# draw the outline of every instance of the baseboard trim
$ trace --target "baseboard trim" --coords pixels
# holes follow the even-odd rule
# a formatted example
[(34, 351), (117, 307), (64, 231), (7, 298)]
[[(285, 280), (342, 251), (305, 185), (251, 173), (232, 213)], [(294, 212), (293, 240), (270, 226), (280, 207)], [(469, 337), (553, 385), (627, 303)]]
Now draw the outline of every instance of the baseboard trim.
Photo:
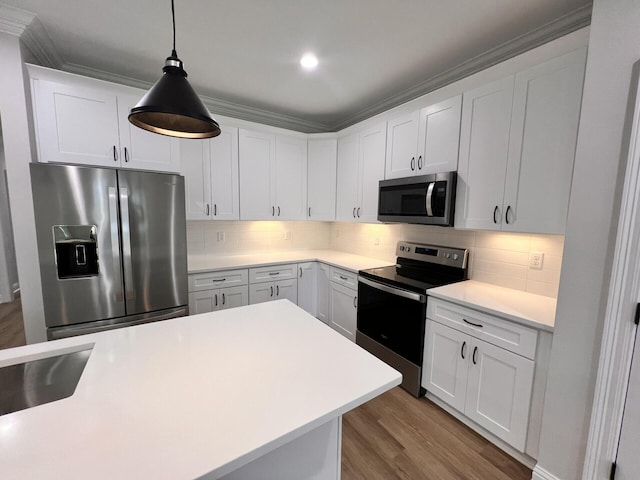
[(538, 464), (533, 468), (532, 480), (562, 480), (543, 468), (538, 465), (540, 464)]

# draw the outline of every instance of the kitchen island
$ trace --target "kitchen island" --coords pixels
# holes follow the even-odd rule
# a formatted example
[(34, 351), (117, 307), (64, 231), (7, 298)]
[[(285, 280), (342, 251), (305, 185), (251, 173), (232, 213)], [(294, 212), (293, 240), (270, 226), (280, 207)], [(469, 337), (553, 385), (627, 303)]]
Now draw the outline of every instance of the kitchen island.
[(0, 352), (0, 367), (94, 346), (77, 388), (71, 397), (0, 417), (0, 464), (3, 478), (70, 478), (265, 479), (332, 479), (340, 477), (341, 415), (400, 383), (400, 374), (288, 301), (283, 300), (16, 348)]

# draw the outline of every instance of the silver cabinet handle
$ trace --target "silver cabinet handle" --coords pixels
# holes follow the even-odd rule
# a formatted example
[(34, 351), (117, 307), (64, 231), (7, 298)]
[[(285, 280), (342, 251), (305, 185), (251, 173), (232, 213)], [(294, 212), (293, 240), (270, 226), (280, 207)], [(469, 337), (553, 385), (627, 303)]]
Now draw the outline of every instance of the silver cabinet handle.
[(357, 209), (357, 217), (360, 218), (360, 212), (361, 208), (359, 206)]
[(277, 209), (277, 216), (280, 216), (280, 206), (278, 206)]
[(418, 169), (421, 170), (423, 165), (422, 162), (422, 156), (420, 155), (418, 159)]
[(301, 278), (302, 278), (303, 272), (302, 267), (299, 267), (300, 277)]
[(113, 157), (115, 162), (119, 161), (118, 160), (118, 155), (116, 146), (114, 144), (113, 149)]
[(356, 207), (354, 207), (353, 210), (353, 217), (356, 218)]
[(129, 163), (129, 158), (128, 149), (127, 147), (124, 147), (124, 154), (125, 162)]
[(225, 295), (226, 294), (222, 293), (222, 305), (225, 305), (226, 301)]
[(115, 285), (115, 302), (123, 302), (123, 284), (121, 274), (121, 264), (119, 242), (118, 222), (117, 201), (118, 203), (116, 187), (108, 187), (109, 220), (113, 261), (114, 265)]
[(276, 285), (276, 296), (279, 296), (279, 285)]
[(215, 304), (216, 308), (218, 305), (218, 295), (216, 294), (214, 296)]
[(270, 296), (273, 297), (273, 286), (271, 286), (270, 289)]
[(415, 169), (415, 157), (412, 157), (410, 163), (410, 167), (411, 171), (414, 171)]
[(353, 304), (354, 308), (357, 308), (357, 296), (354, 296)]
[(435, 182), (430, 182), (427, 190), (426, 199), (426, 208), (427, 216), (431, 217), (432, 216), (433, 216), (432, 204), (432, 200), (433, 190), (435, 186)]
[(207, 202), (206, 207), (206, 216), (209, 216), (210, 214), (210, 206)]
[(217, 216), (217, 204), (214, 204), (214, 216)]
[(122, 224), (122, 246), (125, 282), (126, 294), (126, 300), (135, 300), (135, 292), (133, 284), (133, 277), (132, 254), (130, 234), (130, 224), (128, 199), (129, 197), (127, 188), (122, 187), (120, 190), (120, 208)]

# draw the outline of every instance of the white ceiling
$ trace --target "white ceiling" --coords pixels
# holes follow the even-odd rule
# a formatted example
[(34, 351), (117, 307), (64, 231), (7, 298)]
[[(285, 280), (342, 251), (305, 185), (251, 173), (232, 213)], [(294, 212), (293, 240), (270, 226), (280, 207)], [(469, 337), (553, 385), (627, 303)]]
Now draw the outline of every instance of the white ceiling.
[[(178, 56), (183, 60), (193, 86), (206, 100), (213, 113), (261, 121), (280, 126), (290, 126), (298, 122), (302, 131), (333, 131), (425, 93), (456, 75), (467, 75), (483, 63), (490, 63), (516, 53), (588, 23), (591, 0), (175, 0)], [(170, 0), (0, 0), (5, 4), (35, 13), (38, 27), (46, 31), (57, 51), (58, 68), (105, 78), (106, 72), (126, 77), (123, 82), (135, 84), (134, 80), (152, 83), (160, 76), (164, 59), (171, 51), (171, 23)], [(303, 71), (297, 62), (306, 50), (314, 51), (321, 62), (313, 73)]]

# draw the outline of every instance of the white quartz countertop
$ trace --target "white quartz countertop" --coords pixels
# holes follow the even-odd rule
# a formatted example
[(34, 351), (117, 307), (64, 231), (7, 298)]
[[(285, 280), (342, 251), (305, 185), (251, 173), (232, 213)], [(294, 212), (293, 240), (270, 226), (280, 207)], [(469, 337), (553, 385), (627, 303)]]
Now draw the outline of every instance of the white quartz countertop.
[(535, 328), (552, 332), (554, 327), (556, 304), (557, 299), (475, 281), (470, 280), (434, 288), (427, 291), (427, 295), (449, 301), (490, 314), (499, 316)]
[(394, 264), (394, 262), (356, 255), (334, 250), (305, 250), (301, 251), (294, 251), (258, 254), (218, 256), (192, 255), (188, 256), (188, 270), (189, 274), (236, 268), (247, 268), (272, 265), (284, 263), (293, 263), (313, 261), (318, 261), (355, 272), (362, 269), (375, 268)]
[(73, 397), (0, 416), (0, 477), (8, 479), (106, 479), (125, 478), (148, 479), (192, 479), (207, 474), (222, 476), (360, 405), (400, 383), (402, 375), (288, 301), (282, 300), (0, 351), (0, 367), (95, 344)]

